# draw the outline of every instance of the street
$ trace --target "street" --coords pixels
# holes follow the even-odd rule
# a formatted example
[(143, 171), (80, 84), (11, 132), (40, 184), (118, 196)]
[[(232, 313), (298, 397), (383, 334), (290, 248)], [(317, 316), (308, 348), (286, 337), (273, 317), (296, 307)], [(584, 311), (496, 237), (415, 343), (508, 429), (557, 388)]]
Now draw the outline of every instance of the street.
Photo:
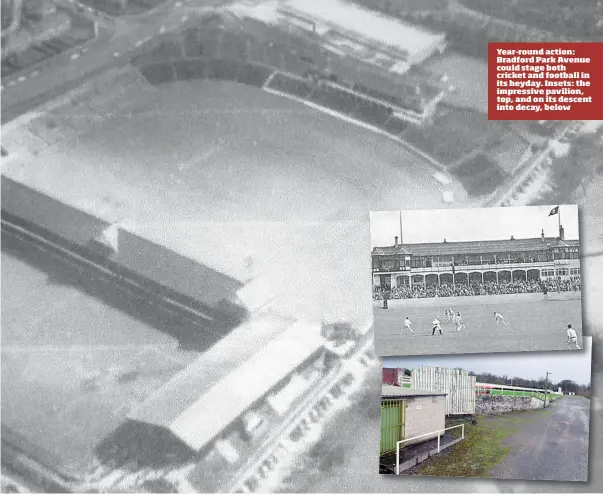
[[(116, 30), (111, 37), (104, 35), (81, 46), (82, 52), (75, 63), (67, 54), (60, 54), (44, 62), (44, 67), (38, 71), (37, 77), (29, 77), (18, 84), (5, 87), (2, 92), (3, 105), (2, 114), (2, 124), (20, 115), (69, 90), (81, 85), (84, 79), (105, 69), (117, 65), (124, 59), (128, 60), (138, 51), (144, 49), (144, 45), (150, 41), (160, 32), (173, 30), (192, 21), (194, 14), (202, 14), (207, 8), (211, 9), (211, 5), (192, 10), (179, 10), (172, 2), (168, 2), (151, 13), (135, 17), (125, 24), (121, 21), (116, 24)], [(32, 72), (26, 70), (15, 75), (13, 79)]]
[[(532, 421), (528, 421), (515, 433), (505, 440), (505, 444), (511, 448), (510, 453), (490, 473), (491, 477), (504, 479), (579, 481), (588, 481), (589, 415), (590, 401), (580, 396), (565, 396), (551, 406), (551, 411), (543, 411), (543, 414), (534, 415)], [(492, 422), (496, 423), (496, 418), (492, 418)]]

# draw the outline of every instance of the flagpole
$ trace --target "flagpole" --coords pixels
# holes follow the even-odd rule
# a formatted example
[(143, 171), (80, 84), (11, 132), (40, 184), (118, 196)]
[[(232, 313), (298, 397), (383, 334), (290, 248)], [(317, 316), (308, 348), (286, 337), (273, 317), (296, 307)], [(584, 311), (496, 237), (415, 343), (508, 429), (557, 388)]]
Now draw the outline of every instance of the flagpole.
[(403, 245), (403, 240), (402, 223), (402, 215), (400, 210), (399, 214), (400, 232), (400, 244)]
[(558, 225), (559, 229), (558, 230), (559, 234), (559, 238), (561, 238), (561, 215), (560, 204), (558, 207)]

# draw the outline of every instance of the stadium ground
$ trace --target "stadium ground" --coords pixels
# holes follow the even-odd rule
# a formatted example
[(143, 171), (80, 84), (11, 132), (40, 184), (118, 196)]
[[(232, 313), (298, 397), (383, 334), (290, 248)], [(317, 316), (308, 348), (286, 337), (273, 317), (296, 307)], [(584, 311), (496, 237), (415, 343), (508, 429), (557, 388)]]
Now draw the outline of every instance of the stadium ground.
[[(285, 233), (274, 250), (261, 250), (262, 261), (282, 295), (279, 309), (300, 318), (371, 319), (370, 295), (365, 289), (371, 281), (367, 271), (357, 269), (367, 263), (364, 246), (368, 245), (368, 210), (443, 206), (430, 166), (389, 140), (297, 104), (239, 84), (202, 81), (163, 86), (150, 95), (140, 91), (140, 101), (120, 100), (118, 95), (97, 95), (107, 106), (92, 119), (79, 112), (76, 130), (42, 151), (39, 159), (3, 162), (3, 172), (24, 183), (55, 194), (90, 211), (100, 211), (128, 221), (164, 225), (167, 237), (179, 232), (189, 246), (209, 240), (189, 225), (223, 222), (232, 242), (244, 248), (236, 225), (255, 225), (256, 238), (280, 225)], [(94, 291), (82, 286), (87, 277), (18, 245), (11, 249), (3, 235), (2, 257), (4, 290), (2, 296), (2, 380), (3, 422), (41, 447), (58, 454), (65, 470), (82, 473), (91, 465), (94, 446), (121, 423), (128, 412), (199, 354), (179, 349), (177, 340), (148, 315), (149, 307), (107, 304), (106, 297), (128, 299), (113, 286)], [(457, 194), (457, 204), (464, 204), (462, 194)]]
[[(544, 301), (542, 294), (514, 294), (428, 299), (389, 300), (389, 310), (381, 309), (382, 301), (377, 301), (373, 304), (376, 352), (382, 356), (495, 352), (538, 351), (567, 350), (566, 325), (572, 323), (582, 343), (581, 293), (549, 293), (549, 301)], [(454, 324), (446, 321), (444, 311), (450, 305), (462, 314), (466, 327), (457, 332)], [(441, 321), (443, 334), (432, 336), (432, 322), (436, 317)], [(498, 311), (504, 316), (507, 326), (496, 327), (493, 312)], [(407, 315), (413, 323), (414, 335), (407, 331), (402, 332), (403, 321)]]
[[(15, 242), (3, 234), (2, 239), (2, 323), (2, 423), (55, 456), (65, 471), (79, 474), (91, 467), (94, 445), (119, 425), (129, 410), (138, 404), (151, 392), (188, 364), (198, 353), (180, 349), (176, 338), (109, 305), (97, 294), (90, 293), (90, 283), (86, 289), (78, 279), (77, 271), (43, 256), (36, 250)], [(111, 287), (110, 291), (116, 298), (127, 297)], [(149, 310), (149, 320), (154, 317)]]
[[(440, 185), (434, 178), (431, 166), (391, 140), (296, 103), (241, 84), (194, 81), (162, 85), (148, 92), (96, 96), (107, 103), (96, 111), (102, 118), (79, 116), (77, 132), (41, 152), (45, 160), (3, 162), (3, 173), (30, 187), (45, 191), (76, 207), (137, 227), (139, 236), (154, 230), (154, 240), (163, 236), (177, 252), (205, 252), (213, 244), (217, 255), (228, 259), (231, 252), (254, 251), (254, 263), (285, 295), (281, 309), (319, 319), (336, 314), (343, 319), (363, 308), (371, 316), (366, 294), (366, 278), (357, 267), (365, 266), (366, 256), (359, 247), (368, 242), (368, 211), (407, 208), (430, 208), (448, 206), (442, 201)], [(264, 241), (279, 224), (284, 233), (273, 248)], [(457, 184), (454, 206), (471, 206), (471, 202)], [(343, 237), (337, 232), (342, 222), (357, 223)], [(218, 224), (226, 232), (217, 241), (212, 233)], [(294, 264), (291, 259), (291, 252), (297, 253)]]

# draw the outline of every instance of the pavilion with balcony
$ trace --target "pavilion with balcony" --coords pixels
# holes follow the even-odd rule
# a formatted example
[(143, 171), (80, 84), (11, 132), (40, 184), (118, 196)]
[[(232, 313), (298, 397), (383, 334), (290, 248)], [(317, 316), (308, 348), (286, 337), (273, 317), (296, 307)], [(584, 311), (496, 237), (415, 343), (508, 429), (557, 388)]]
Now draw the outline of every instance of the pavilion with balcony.
[(449, 242), (445, 239), (440, 243), (399, 244), (396, 236), (394, 246), (375, 247), (372, 252), (373, 285), (385, 289), (403, 286), (442, 284), (477, 284), (537, 280), (542, 280), (554, 277), (564, 279), (580, 275), (579, 260), (579, 240), (565, 240), (563, 227), (560, 227), (559, 237), (545, 237), (543, 231), (540, 237), (523, 239), (512, 238), (503, 240)]

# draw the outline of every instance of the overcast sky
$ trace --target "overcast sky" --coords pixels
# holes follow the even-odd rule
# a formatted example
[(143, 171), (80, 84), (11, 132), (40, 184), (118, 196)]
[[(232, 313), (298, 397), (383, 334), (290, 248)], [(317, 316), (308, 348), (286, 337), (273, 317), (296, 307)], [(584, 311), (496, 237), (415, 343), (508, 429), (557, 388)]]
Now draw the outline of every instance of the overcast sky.
[[(516, 238), (531, 238), (540, 236), (542, 228), (547, 237), (556, 237), (558, 233), (558, 215), (548, 216), (550, 212), (556, 205), (543, 206), (509, 207), (460, 209), (386, 211), (370, 213), (371, 247), (394, 245), (394, 236), (400, 236), (400, 212), (402, 217), (403, 243), (409, 243), (455, 241), (488, 240), (510, 239), (512, 235)], [(566, 239), (578, 239), (578, 205), (560, 205), (562, 227), (564, 227)]]
[(551, 372), (550, 380), (557, 383), (565, 379), (572, 380), (582, 385), (590, 384), (591, 377), (591, 351), (592, 337), (584, 337), (584, 351), (534, 352), (526, 352), (510, 354), (501, 354), (497, 353), (489, 354), (430, 356), (396, 357), (385, 357), (383, 366), (389, 368), (404, 368), (415, 369), (422, 365), (452, 368), (460, 368), (470, 371), (528, 379), (538, 379), (545, 376), (547, 371)]

